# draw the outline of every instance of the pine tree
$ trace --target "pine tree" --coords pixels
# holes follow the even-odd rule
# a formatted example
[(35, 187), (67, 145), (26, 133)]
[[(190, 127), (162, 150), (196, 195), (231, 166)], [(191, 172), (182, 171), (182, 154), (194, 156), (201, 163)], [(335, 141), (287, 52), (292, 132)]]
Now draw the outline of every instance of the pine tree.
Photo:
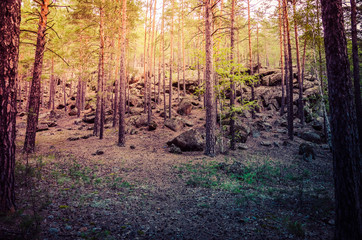
[(361, 158), (358, 142), (358, 137), (357, 122), (353, 98), (352, 83), (350, 71), (350, 66), (347, 53), (347, 44), (344, 27), (343, 19), (342, 0), (321, 0), (322, 12), (322, 16), (324, 31), (324, 39), (327, 69), (330, 110), (331, 119), (332, 141), (333, 165), (335, 192), (335, 210), (336, 214), (335, 221), (336, 225), (334, 239), (338, 240), (347, 239), (352, 240), (362, 239), (362, 211)]

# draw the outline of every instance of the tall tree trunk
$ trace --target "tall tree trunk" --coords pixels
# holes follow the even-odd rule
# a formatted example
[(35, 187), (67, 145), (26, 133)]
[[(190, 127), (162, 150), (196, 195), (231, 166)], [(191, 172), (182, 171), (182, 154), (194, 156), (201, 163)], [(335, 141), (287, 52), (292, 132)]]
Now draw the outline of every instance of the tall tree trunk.
[(66, 85), (65, 80), (66, 82), (66, 77), (67, 76), (63, 75), (62, 85), (63, 91), (63, 97), (64, 109), (66, 113), (67, 111), (67, 107), (66, 94), (67, 96), (66, 91)]
[(358, 47), (357, 28), (356, 13), (357, 15), (356, 8), (356, 1), (354, 0), (350, 0), (351, 4), (351, 14), (352, 36), (352, 45), (353, 65), (353, 69), (354, 91), (354, 97), (356, 108), (356, 112), (358, 125), (359, 139), (360, 149), (362, 152), (362, 109), (361, 92), (360, 79), (359, 64)]
[[(233, 76), (234, 72), (234, 68), (232, 67), (231, 70), (231, 77), (230, 82), (231, 80), (231, 87), (230, 85), (231, 90), (230, 103), (231, 114), (230, 121), (230, 129), (231, 139), (230, 146), (231, 150), (235, 150), (236, 149), (235, 144), (235, 117), (234, 108), (233, 110), (235, 103), (235, 85)], [(231, 17), (230, 38), (230, 59), (231, 65), (235, 64), (234, 63), (234, 33), (235, 13), (235, 0), (232, 0), (231, 5)]]
[(95, 121), (94, 128), (94, 132), (93, 134), (97, 136), (99, 134), (100, 139), (104, 138), (103, 137), (104, 123), (104, 68), (104, 29), (103, 31), (104, 23), (104, 0), (102, 0), (100, 7), (100, 28), (99, 32), (100, 36), (99, 62), (98, 71), (98, 79), (97, 100), (97, 105)]
[[(252, 60), (253, 56), (252, 54), (251, 37), (251, 27), (250, 10), (250, 0), (247, 1), (248, 9), (248, 34), (249, 58), (250, 76), (253, 76), (254, 73), (253, 72)], [(256, 99), (255, 98), (254, 87), (254, 82), (251, 82), (251, 90), (252, 100)], [(255, 118), (255, 114), (253, 110), (252, 111), (252, 115), (253, 119)]]
[(125, 104), (126, 100), (125, 97), (126, 75), (126, 41), (127, 21), (127, 0), (123, 0), (122, 9), (122, 32), (121, 45), (120, 66), (120, 94), (119, 115), (119, 127), (118, 146), (120, 146), (124, 147), (125, 145)]
[(350, 67), (347, 52), (347, 43), (344, 29), (342, 4), (342, 0), (321, 0), (322, 12), (322, 17), (324, 29), (324, 39), (327, 68), (329, 97), (331, 120), (333, 161), (336, 207), (335, 234), (334, 239), (338, 240), (347, 239), (362, 239), (362, 211), (361, 156), (358, 143), (358, 130), (353, 97), (352, 84), (350, 73)]
[(289, 22), (287, 6), (287, 0), (284, 0), (283, 5), (284, 15), (284, 19), (286, 27), (286, 33), (288, 52), (288, 73), (289, 75), (288, 80), (290, 80), (286, 83), (288, 86), (288, 104), (287, 102), (288, 110), (288, 118), (287, 116), (288, 122), (288, 135), (290, 140), (293, 140), (293, 88), (293, 74), (292, 61), (291, 44), (290, 37)]
[(185, 75), (185, 52), (184, 35), (184, 0), (182, 0), (181, 3), (181, 41), (182, 59), (182, 63), (183, 81), (183, 95), (186, 96), (186, 92)]
[[(318, 54), (319, 60), (318, 58), (319, 64), (319, 74), (321, 90), (321, 94), (323, 103), (325, 106), (324, 94), (325, 90), (323, 77), (322, 60), (321, 38), (321, 34), (320, 29), (321, 29), (320, 22), (320, 0), (316, 0), (317, 16), (317, 32), (320, 39), (317, 40)], [(326, 113), (327, 112), (323, 111), (323, 127), (324, 135), (328, 138), (327, 119)]]
[(16, 82), (18, 70), (19, 44), (20, 25), (21, 15), (20, 11), (21, 5), (21, 0), (16, 0), (14, 1), (0, 1), (0, 24), (2, 31), (0, 35), (0, 119), (0, 203), (0, 213), (15, 212), (15, 185), (14, 181), (15, 161), (15, 155), (16, 121), (16, 115), (17, 111), (16, 104)]
[[(281, 83), (282, 96), (281, 103), (280, 116), (284, 115), (285, 105), (285, 91), (284, 87), (285, 87), (287, 71), (287, 67), (286, 63), (287, 57), (286, 51), (287, 51), (285, 43), (285, 37), (284, 39), (285, 33), (284, 20), (282, 8), (282, 4), (281, 1), (283, 0), (278, 0), (279, 18), (279, 22), (280, 42), (280, 54), (281, 60), (280, 58), (281, 64), (281, 78), (282, 76)], [(285, 64), (284, 66), (283, 55), (283, 48), (284, 50), (284, 56)]]
[(170, 33), (171, 31), (170, 42), (170, 60), (169, 64), (170, 69), (169, 84), (169, 118), (173, 117), (172, 116), (172, 80), (173, 62), (173, 46), (174, 22), (174, 0), (171, 0), (171, 28)]
[(51, 73), (50, 77), (49, 92), (49, 96), (48, 109), (50, 109), (54, 110), (54, 105), (55, 105), (54, 101), (55, 97), (55, 87), (54, 70), (54, 59), (52, 56), (51, 61)]
[[(148, 7), (148, 3), (151, 7), (152, 3), (152, 0), (147, 0), (146, 7), (145, 26), (144, 45), (144, 59), (143, 63), (144, 67), (144, 113), (148, 112), (147, 111), (147, 76), (148, 78), (147, 69), (147, 65), (148, 57), (146, 52), (149, 52), (145, 49), (147, 49), (147, 23)], [(151, 18), (151, 9), (150, 11), (150, 20)]]
[(216, 111), (215, 106), (214, 87), (214, 83), (212, 74), (213, 70), (213, 57), (212, 26), (212, 0), (205, 0), (205, 49), (206, 55), (205, 74), (206, 92), (205, 90), (206, 102), (206, 145), (205, 154), (209, 156), (215, 156), (216, 154), (215, 130), (216, 126)]
[[(151, 20), (151, 16), (153, 17), (152, 22), (149, 23), (152, 23), (151, 33), (151, 37), (149, 43), (150, 52), (149, 57), (149, 63), (150, 61), (149, 68), (149, 74), (147, 88), (148, 88), (147, 103), (147, 113), (148, 118), (147, 119), (148, 125), (150, 124), (152, 115), (152, 110), (151, 97), (152, 91), (151, 87), (152, 79), (152, 75), (154, 74), (153, 63), (153, 58), (155, 41), (154, 40), (155, 26), (155, 22), (156, 8), (157, 0), (154, 0), (153, 15), (154, 16), (150, 15), (150, 22)], [(152, 13), (152, 5), (151, 3), (150, 14)]]
[(37, 41), (33, 72), (32, 82), (31, 87), (30, 93), (28, 114), (27, 123), (26, 133), (24, 145), (24, 151), (30, 153), (35, 151), (35, 144), (36, 130), (38, 122), (39, 109), (40, 103), (41, 76), (42, 72), (43, 59), (45, 47), (45, 34), (48, 14), (49, 10), (48, 8), (50, 0), (43, 0), (41, 7), (37, 37)]
[(303, 97), (303, 85), (301, 77), (300, 55), (299, 52), (299, 42), (298, 29), (296, 17), (296, 0), (293, 0), (293, 6), (294, 22), (295, 42), (296, 47), (297, 67), (297, 72), (298, 70), (297, 77), (299, 90), (298, 109), (298, 114), (300, 121), (301, 124), (304, 125), (304, 116)]
[[(119, 92), (120, 86), (119, 88), (120, 81), (120, 77), (118, 77), (119, 66), (118, 64), (120, 61), (120, 54), (117, 53), (116, 58), (115, 77), (115, 88), (114, 92), (113, 115), (113, 121), (112, 125), (114, 128), (117, 124), (118, 117), (119, 101)], [(123, 28), (119, 27), (118, 32), (117, 50), (116, 53), (120, 49), (121, 45), (122, 29)], [(122, 13), (121, 6), (121, 0), (119, 0), (119, 16), (122, 16), (121, 11)]]
[(162, 31), (162, 43), (161, 47), (162, 55), (162, 72), (163, 90), (164, 110), (164, 121), (166, 121), (167, 114), (166, 105), (166, 88), (165, 71), (165, 59), (164, 42), (165, 35), (164, 30), (164, 23), (165, 15), (164, 17), (165, 0), (163, 0), (162, 9), (162, 21), (161, 25)]

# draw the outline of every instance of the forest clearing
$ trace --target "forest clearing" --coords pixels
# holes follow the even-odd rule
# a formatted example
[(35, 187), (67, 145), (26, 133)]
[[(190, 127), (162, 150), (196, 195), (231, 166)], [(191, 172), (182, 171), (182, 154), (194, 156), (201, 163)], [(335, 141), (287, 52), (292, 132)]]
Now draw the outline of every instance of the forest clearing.
[(361, 33), (361, 2), (336, 0), (277, 0), (273, 1), (197, 0), (8, 0), (0, 2), (0, 200), (0, 239), (285, 239), (362, 239), (362, 189), (361, 178), (362, 116), (360, 79)]

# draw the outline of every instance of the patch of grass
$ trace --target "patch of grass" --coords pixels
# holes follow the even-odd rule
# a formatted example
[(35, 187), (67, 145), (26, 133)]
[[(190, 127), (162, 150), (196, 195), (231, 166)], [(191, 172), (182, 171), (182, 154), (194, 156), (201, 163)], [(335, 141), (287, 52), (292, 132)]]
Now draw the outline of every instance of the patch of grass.
[(305, 233), (304, 224), (303, 224), (298, 221), (292, 221), (288, 219), (287, 219), (286, 223), (286, 227), (289, 233), (293, 234), (293, 235), (298, 237), (303, 238), (305, 237)]

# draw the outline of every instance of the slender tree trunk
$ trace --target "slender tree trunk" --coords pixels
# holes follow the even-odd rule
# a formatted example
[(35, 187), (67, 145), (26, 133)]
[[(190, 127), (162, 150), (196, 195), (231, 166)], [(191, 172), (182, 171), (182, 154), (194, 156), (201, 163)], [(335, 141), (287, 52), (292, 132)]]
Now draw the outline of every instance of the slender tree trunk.
[(212, 74), (213, 68), (213, 50), (212, 45), (213, 47), (212, 38), (212, 0), (205, 0), (205, 48), (206, 56), (205, 73), (206, 93), (205, 91), (206, 101), (206, 145), (205, 154), (209, 156), (215, 156), (216, 154), (215, 130), (216, 126), (216, 111), (215, 106), (214, 87), (214, 83)]
[(171, 10), (171, 28), (170, 33), (171, 31), (170, 42), (170, 61), (169, 65), (170, 69), (169, 84), (169, 118), (172, 118), (172, 80), (173, 62), (173, 46), (174, 22), (173, 17), (174, 19), (174, 0), (171, 0), (172, 9)]
[(38, 124), (38, 120), (40, 101), (41, 78), (43, 61), (44, 52), (45, 46), (45, 34), (47, 21), (47, 17), (49, 12), (48, 8), (50, 0), (43, 0), (41, 7), (39, 23), (37, 37), (37, 43), (34, 64), (32, 81), (29, 99), (29, 103), (27, 123), (26, 133), (24, 145), (24, 151), (30, 153), (35, 151), (35, 145), (36, 129)]
[(286, 27), (286, 33), (288, 52), (288, 73), (289, 75), (288, 80), (289, 80), (287, 84), (288, 86), (288, 104), (287, 102), (288, 110), (288, 118), (287, 116), (288, 122), (288, 135), (290, 140), (293, 140), (293, 89), (293, 73), (292, 62), (291, 45), (290, 36), (289, 23), (287, 7), (287, 2), (288, 1), (284, 0), (283, 4), (284, 14), (284, 19)]
[(186, 92), (185, 75), (185, 52), (184, 35), (184, 0), (182, 0), (181, 3), (181, 41), (182, 59), (182, 63), (183, 81), (183, 95), (186, 96)]
[[(248, 7), (248, 34), (249, 58), (250, 76), (253, 76), (254, 72), (253, 71), (252, 60), (253, 56), (252, 54), (251, 37), (251, 28), (250, 11), (250, 0), (247, 1)], [(252, 79), (251, 86), (251, 90), (252, 100), (256, 99), (255, 98), (254, 87), (254, 83)], [(252, 111), (252, 116), (253, 120), (255, 118), (255, 114), (253, 110)]]
[(15, 183), (14, 179), (15, 165), (15, 151), (16, 147), (15, 143), (16, 133), (16, 115), (17, 111), (16, 104), (16, 82), (18, 70), (19, 48), (19, 40), (21, 15), (20, 11), (21, 5), (21, 0), (16, 0), (14, 1), (0, 1), (0, 24), (2, 31), (0, 35), (0, 120), (0, 204), (0, 213), (15, 212), (16, 207), (15, 202)]
[(356, 107), (356, 111), (358, 126), (359, 139), (360, 149), (362, 153), (362, 109), (361, 92), (360, 79), (359, 64), (358, 47), (357, 28), (357, 24), (356, 17), (357, 13), (356, 8), (356, 1), (354, 0), (350, 0), (351, 4), (351, 14), (352, 36), (352, 45), (353, 65), (353, 69), (354, 91), (354, 98)]
[(119, 115), (119, 127), (118, 146), (120, 146), (124, 147), (125, 145), (125, 96), (126, 74), (126, 41), (127, 21), (127, 0), (123, 0), (122, 9), (122, 32), (121, 45), (120, 66), (120, 94)]
[(165, 59), (164, 42), (165, 35), (164, 30), (164, 23), (165, 15), (164, 17), (165, 0), (163, 0), (162, 9), (162, 21), (161, 25), (162, 31), (162, 41), (161, 45), (162, 57), (162, 72), (163, 90), (164, 110), (164, 121), (166, 121), (167, 114), (166, 105), (166, 91), (165, 68)]
[[(321, 40), (319, 38), (317, 43), (319, 60), (319, 71), (321, 91), (321, 95), (323, 103), (325, 104), (324, 96), (325, 90), (323, 77), (322, 60), (322, 59)], [(318, 36), (322, 36), (321, 35), (320, 28), (321, 30), (320, 21), (320, 0), (316, 0), (317, 16), (317, 30)], [(324, 110), (323, 112), (323, 127), (324, 135), (328, 138), (327, 119), (327, 117)]]
[(333, 163), (336, 206), (335, 234), (334, 239), (338, 240), (347, 239), (362, 239), (362, 211), (361, 156), (358, 143), (358, 129), (353, 98), (352, 83), (350, 75), (350, 67), (347, 52), (347, 43), (344, 29), (342, 3), (342, 0), (321, 0), (322, 12), (322, 17), (324, 29), (324, 39), (327, 67), (329, 98), (331, 119)]
[(67, 107), (66, 94), (67, 96), (66, 91), (66, 82), (65, 84), (66, 78), (64, 74), (63, 77), (62, 83), (63, 91), (63, 97), (64, 109), (66, 113), (67, 111)]
[[(119, 99), (119, 94), (120, 86), (119, 88), (120, 82), (120, 77), (118, 77), (119, 66), (118, 64), (120, 61), (120, 54), (117, 53), (116, 57), (115, 77), (115, 88), (114, 92), (113, 117), (113, 121), (112, 126), (115, 127), (116, 127), (118, 119)], [(118, 33), (118, 38), (117, 49), (116, 53), (120, 49), (121, 45), (122, 32), (121, 34), (121, 32), (122, 30), (120, 26)], [(119, 16), (122, 16), (121, 11), (121, 0), (119, 0), (119, 6), (120, 4), (119, 12)]]
[(102, 0), (100, 8), (100, 28), (99, 32), (100, 36), (100, 43), (99, 58), (98, 79), (97, 100), (97, 105), (95, 121), (94, 128), (94, 132), (93, 134), (97, 136), (99, 132), (99, 136), (101, 140), (103, 138), (104, 118), (104, 88), (103, 90), (104, 84), (104, 29), (103, 31), (104, 23), (104, 0)]
[[(147, 69), (147, 63), (148, 57), (146, 53), (147, 45), (147, 23), (148, 7), (148, 3), (151, 7), (152, 3), (152, 0), (147, 0), (146, 8), (145, 25), (144, 45), (144, 59), (143, 63), (144, 67), (144, 113), (148, 112), (147, 111), (147, 76), (148, 78)], [(150, 11), (150, 20), (151, 18), (151, 9)]]
[[(298, 109), (298, 115), (300, 119), (300, 122), (303, 126), (304, 124), (304, 116), (303, 97), (303, 85), (301, 77), (300, 55), (299, 52), (299, 43), (298, 28), (296, 18), (294, 15), (294, 21), (295, 41), (296, 46), (297, 66), (297, 70), (298, 72), (297, 77), (299, 90)], [(296, 0), (293, 0), (293, 14), (296, 15)]]
[(54, 105), (55, 91), (55, 87), (54, 70), (54, 59), (52, 56), (51, 61), (51, 71), (49, 91), (49, 96), (48, 109), (50, 109), (54, 110)]
[(287, 72), (286, 62), (285, 60), (285, 65), (284, 67), (283, 56), (283, 44), (284, 46), (284, 57), (286, 61), (286, 51), (287, 51), (285, 47), (285, 38), (282, 36), (285, 36), (284, 20), (282, 18), (283, 14), (282, 13), (282, 6), (281, 1), (283, 0), (278, 0), (279, 18), (279, 23), (280, 43), (280, 52), (281, 72), (281, 79), (282, 83), (281, 84), (282, 95), (281, 104), (280, 114), (281, 116), (284, 115), (285, 105), (285, 88), (284, 90), (285, 85)]
[[(233, 77), (234, 73), (234, 68), (232, 67), (231, 70), (231, 80), (230, 78), (231, 84), (230, 108), (231, 110), (230, 125), (230, 129), (231, 139), (230, 146), (231, 150), (235, 150), (236, 149), (235, 144), (235, 117), (234, 108), (233, 110), (235, 103), (235, 85)], [(232, 0), (231, 5), (231, 17), (230, 38), (230, 59), (231, 65), (235, 64), (234, 63), (234, 32), (235, 12), (235, 0)]]

